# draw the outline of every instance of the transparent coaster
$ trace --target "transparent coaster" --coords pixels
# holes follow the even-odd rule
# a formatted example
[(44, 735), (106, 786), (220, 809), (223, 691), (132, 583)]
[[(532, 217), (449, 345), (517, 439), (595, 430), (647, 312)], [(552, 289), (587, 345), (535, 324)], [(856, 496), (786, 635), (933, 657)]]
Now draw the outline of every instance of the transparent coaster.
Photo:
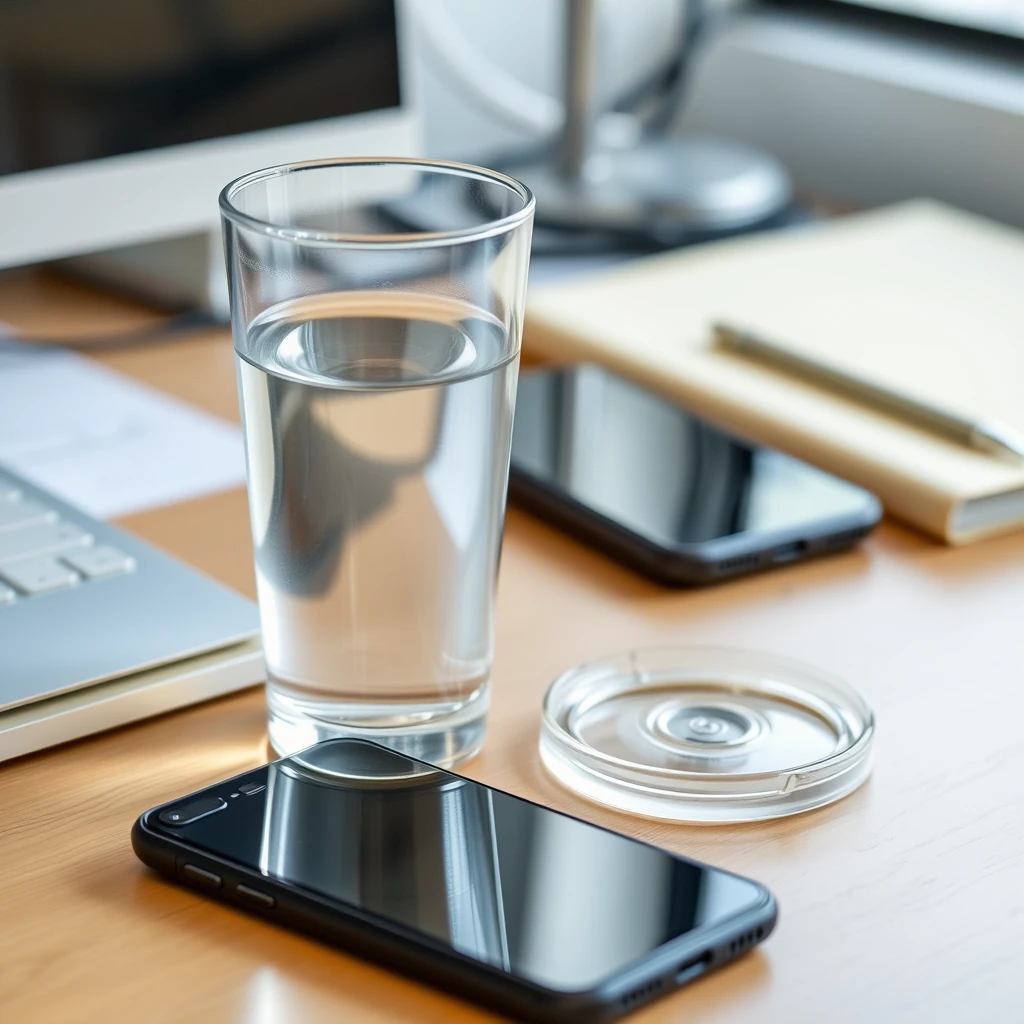
[(811, 666), (765, 653), (725, 648), (690, 647), (640, 650), (578, 666), (561, 675), (548, 689), (543, 706), (540, 752), (543, 765), (562, 784), (593, 801), (641, 816), (685, 822), (722, 823), (773, 819), (818, 808), (846, 796), (868, 778), (875, 717), (862, 697), (847, 683)]

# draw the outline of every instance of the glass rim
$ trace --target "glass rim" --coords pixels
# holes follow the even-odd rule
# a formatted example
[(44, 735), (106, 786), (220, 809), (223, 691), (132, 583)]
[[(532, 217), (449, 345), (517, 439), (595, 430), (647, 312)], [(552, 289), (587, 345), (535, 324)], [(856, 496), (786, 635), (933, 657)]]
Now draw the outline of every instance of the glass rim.
[[(466, 163), (411, 157), (338, 157), (283, 163), (249, 172), (229, 182), (220, 192), (219, 205), (222, 216), (234, 224), (262, 234), (299, 244), (374, 249), (431, 247), (468, 243), (503, 234), (530, 220), (535, 210), (535, 199), (531, 189), (516, 179), (497, 171)], [(369, 167), (387, 165), (406, 165), (449, 175), (487, 181), (503, 186), (523, 200), (522, 210), (474, 226), (443, 231), (420, 231), (367, 234), (289, 227), (246, 214), (235, 206), (233, 200), (244, 189), (258, 182), (308, 170), (336, 167)]]

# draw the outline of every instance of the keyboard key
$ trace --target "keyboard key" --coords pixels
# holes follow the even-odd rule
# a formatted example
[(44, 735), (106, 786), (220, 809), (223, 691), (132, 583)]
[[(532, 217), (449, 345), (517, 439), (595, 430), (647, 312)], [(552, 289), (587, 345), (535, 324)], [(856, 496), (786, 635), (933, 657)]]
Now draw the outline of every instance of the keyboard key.
[(15, 591), (14, 591), (0, 582), (0, 606), (13, 602), (16, 596)]
[(83, 575), (91, 579), (95, 579), (133, 571), (137, 565), (135, 559), (111, 546), (100, 545), (62, 556), (63, 561)]
[(3, 567), (0, 572), (5, 580), (27, 595), (47, 593), (75, 585), (79, 580), (78, 574), (52, 557), (44, 557), (13, 563)]
[(46, 522), (55, 522), (58, 518), (57, 513), (51, 509), (32, 501), (15, 500), (6, 502), (0, 501), (0, 531), (12, 528)]
[(88, 546), (92, 539), (90, 535), (75, 525), (67, 522), (58, 521), (54, 523), (32, 525), (0, 531), (0, 566), (18, 560), (48, 554), (56, 554)]

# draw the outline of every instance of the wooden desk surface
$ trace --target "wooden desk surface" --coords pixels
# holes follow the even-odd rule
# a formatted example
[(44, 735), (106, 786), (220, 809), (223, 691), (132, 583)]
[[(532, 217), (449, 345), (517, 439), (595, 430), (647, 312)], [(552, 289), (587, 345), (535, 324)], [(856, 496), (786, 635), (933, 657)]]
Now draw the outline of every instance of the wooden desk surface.
[[(946, 549), (888, 522), (856, 552), (709, 589), (677, 592), (652, 586), (514, 509), (509, 514), (500, 585), (493, 710), (486, 750), (465, 768), (477, 779), (762, 880), (774, 890), (781, 905), (780, 928), (759, 952), (630, 1018), (645, 1022), (968, 1021), (1023, 1019), (1024, 831), (1024, 534), (964, 549)], [(136, 862), (129, 844), (129, 826), (143, 809), (259, 763), (265, 755), (262, 693), (257, 690), (0, 766), (0, 1017), (5, 1023), (104, 1020), (283, 1022), (481, 1021), (496, 1018), (434, 990), (164, 883)], [(536, 753), (539, 702), (549, 680), (572, 663), (636, 645), (694, 642), (756, 646), (820, 664), (858, 684), (873, 702), (879, 723), (874, 774), (866, 786), (836, 806), (782, 822), (736, 827), (687, 827), (643, 821), (594, 808), (544, 777)], [(127, 518), (122, 524), (248, 594), (253, 589), (244, 493), (232, 492)], [(100, 361), (231, 419), (236, 418), (232, 355), (226, 335), (212, 334), (100, 354)], [(0, 278), (0, 318), (45, 329), (141, 323), (146, 315), (67, 287), (11, 276)]]

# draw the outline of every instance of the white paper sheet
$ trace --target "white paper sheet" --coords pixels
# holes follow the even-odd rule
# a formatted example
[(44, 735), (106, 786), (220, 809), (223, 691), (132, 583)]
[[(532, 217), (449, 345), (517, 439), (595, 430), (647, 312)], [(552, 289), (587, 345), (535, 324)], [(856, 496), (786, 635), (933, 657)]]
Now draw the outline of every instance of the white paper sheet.
[(71, 352), (19, 344), (0, 338), (0, 462), (31, 482), (97, 518), (109, 518), (186, 500), (244, 484), (245, 472), (241, 431), (232, 425)]

